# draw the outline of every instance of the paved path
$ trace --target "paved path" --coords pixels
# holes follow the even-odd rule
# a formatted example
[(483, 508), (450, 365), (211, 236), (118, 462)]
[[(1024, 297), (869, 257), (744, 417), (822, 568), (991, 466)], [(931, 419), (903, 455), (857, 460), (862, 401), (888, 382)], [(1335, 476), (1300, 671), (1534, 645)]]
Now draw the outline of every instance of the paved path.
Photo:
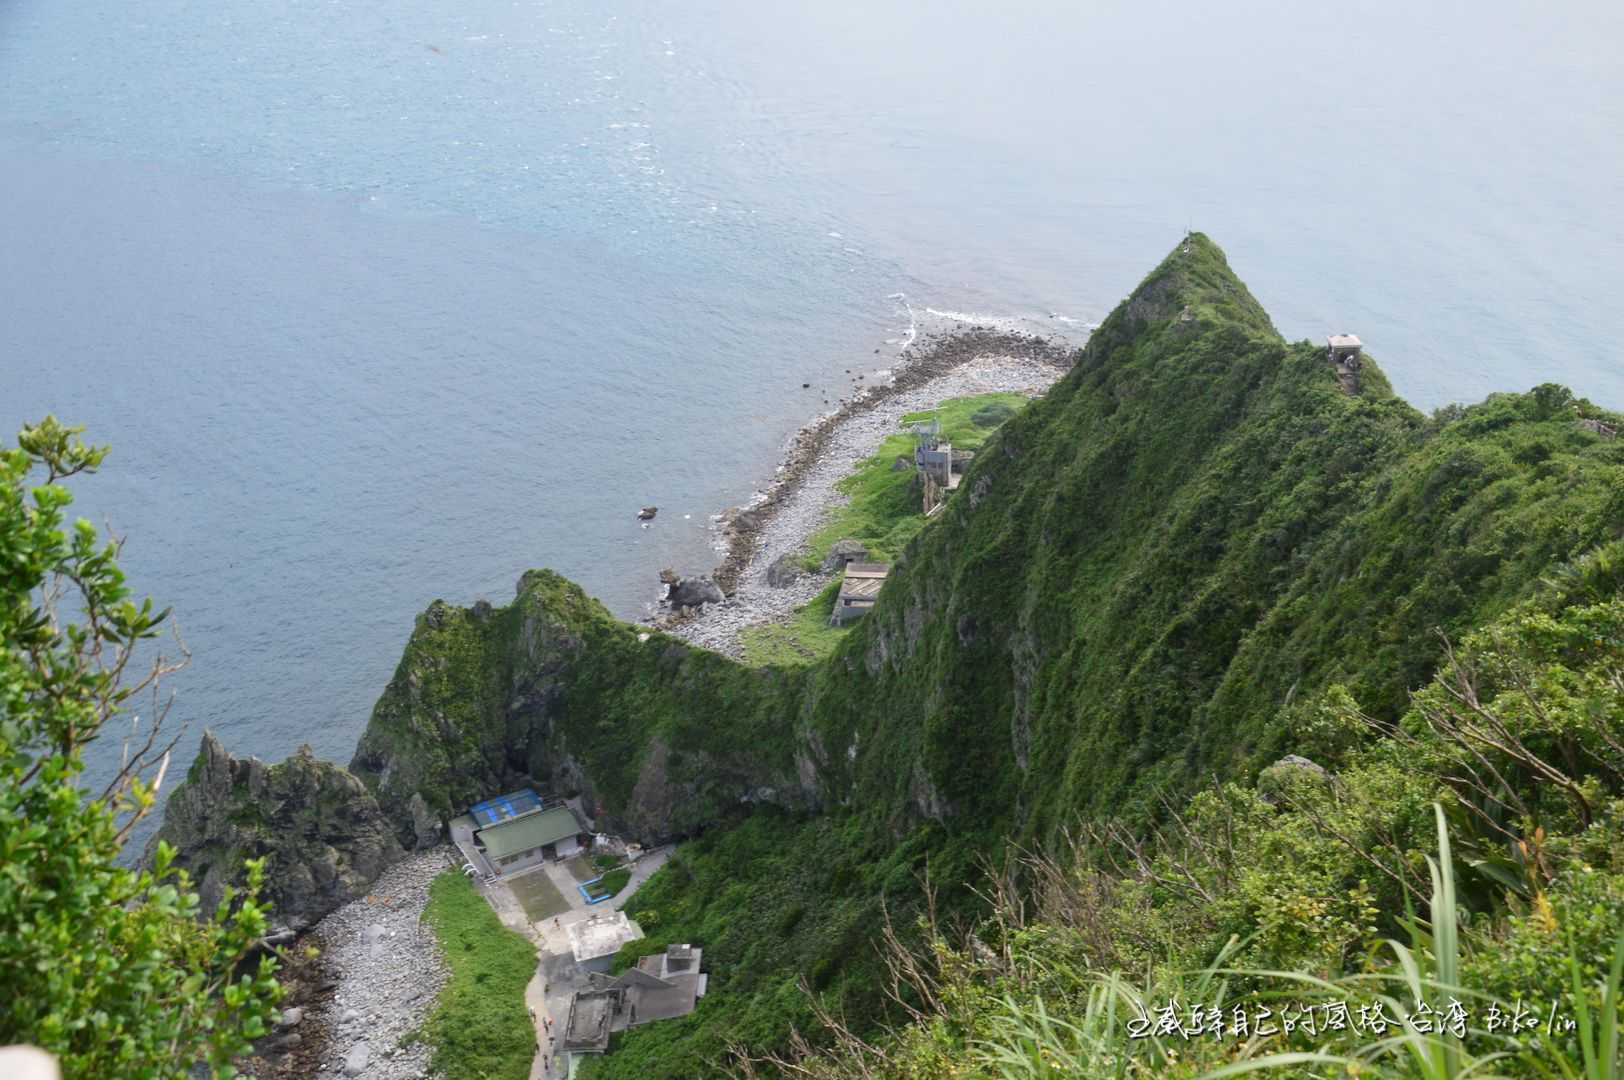
[(674, 849), (671, 844), (647, 852), (634, 864), (632, 875), (624, 889), (608, 902), (611, 908), (617, 910), (622, 909), (640, 887), (650, 876), (667, 862)]

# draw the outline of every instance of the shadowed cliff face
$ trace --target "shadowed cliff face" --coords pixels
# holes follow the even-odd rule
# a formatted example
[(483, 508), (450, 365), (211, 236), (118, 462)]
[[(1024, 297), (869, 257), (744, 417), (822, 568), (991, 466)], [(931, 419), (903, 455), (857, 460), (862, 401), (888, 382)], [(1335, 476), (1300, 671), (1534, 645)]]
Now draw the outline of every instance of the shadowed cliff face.
[(548, 571), (531, 571), (521, 579), (513, 605), (459, 609), (438, 601), (421, 617), (396, 674), (376, 707), (351, 766), (400, 824), (404, 843), (418, 839), (408, 823), (411, 800), (421, 798), (431, 814), (447, 818), (495, 792), (538, 783), (557, 793), (582, 795), (602, 827), (650, 842), (696, 831), (742, 801), (767, 800), (795, 806), (815, 805), (818, 793), (797, 770), (793, 734), (796, 676), (746, 669), (712, 653), (618, 623), (577, 587)]
[(307, 747), (282, 763), (269, 766), (255, 758), (241, 759), (228, 754), (211, 732), (204, 734), (199, 754), (183, 784), (170, 796), (162, 827), (148, 844), (148, 855), (159, 841), (166, 841), (177, 849), (176, 865), (194, 876), (205, 914), (212, 914), (226, 885), (240, 883), (244, 859), (266, 857), (265, 897), (273, 904), (272, 919), (298, 929), (363, 894), (386, 866), (404, 856), (392, 825), (366, 787), (343, 768), (315, 759)]

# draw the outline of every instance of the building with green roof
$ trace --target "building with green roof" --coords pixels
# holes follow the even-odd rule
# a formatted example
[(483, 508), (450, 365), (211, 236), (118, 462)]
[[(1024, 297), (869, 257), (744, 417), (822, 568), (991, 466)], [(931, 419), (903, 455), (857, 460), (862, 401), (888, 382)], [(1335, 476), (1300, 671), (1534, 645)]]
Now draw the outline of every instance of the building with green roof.
[(527, 790), (496, 797), (481, 803), (450, 823), (453, 841), (472, 865), (485, 877), (503, 877), (539, 864), (550, 858), (564, 858), (579, 852), (585, 830), (571, 807), (556, 800), (544, 802), (532, 791)]

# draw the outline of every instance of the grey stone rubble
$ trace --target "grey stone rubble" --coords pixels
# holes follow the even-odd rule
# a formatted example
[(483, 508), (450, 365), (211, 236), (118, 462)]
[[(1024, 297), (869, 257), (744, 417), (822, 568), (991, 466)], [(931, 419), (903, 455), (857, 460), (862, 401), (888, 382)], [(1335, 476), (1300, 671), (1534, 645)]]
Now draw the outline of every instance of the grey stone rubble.
[[(781, 557), (800, 552), (834, 507), (846, 501), (835, 485), (862, 461), (874, 454), (885, 438), (900, 431), (901, 416), (933, 407), (948, 399), (996, 391), (1040, 394), (1065, 373), (1054, 365), (1021, 358), (991, 355), (978, 357), (921, 386), (884, 401), (871, 409), (853, 414), (835, 428), (824, 451), (789, 498), (779, 505), (765, 526), (747, 569), (741, 576), (733, 596), (722, 603), (706, 605), (699, 617), (672, 626), (668, 632), (689, 642), (737, 658), (743, 655), (737, 634), (745, 627), (788, 618), (794, 611), (814, 598), (836, 575), (830, 572), (812, 572), (778, 588), (767, 582), (768, 569)], [(766, 496), (762, 491), (751, 506), (757, 506)]]
[(450, 867), (445, 847), (412, 856), (388, 869), (374, 884), (368, 896), (348, 904), (322, 919), (308, 940), (323, 952), (330, 971), (338, 983), (330, 1000), (319, 1007), (331, 1038), (331, 1051), (320, 1075), (354, 1077), (364, 1080), (423, 1080), (441, 1075), (429, 1069), (430, 1049), (424, 1042), (402, 1047), (401, 1042), (423, 1024), (449, 974), (432, 930), (422, 919), (431, 880)]

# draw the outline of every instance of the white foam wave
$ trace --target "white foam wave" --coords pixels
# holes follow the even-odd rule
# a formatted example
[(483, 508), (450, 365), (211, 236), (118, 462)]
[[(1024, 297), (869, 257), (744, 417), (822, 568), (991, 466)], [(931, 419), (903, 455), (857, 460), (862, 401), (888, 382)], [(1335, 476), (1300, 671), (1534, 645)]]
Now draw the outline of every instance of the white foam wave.
[(926, 313), (933, 316), (963, 323), (986, 324), (1014, 321), (1014, 317), (972, 313), (950, 310), (943, 310), (927, 307)]
[(904, 351), (913, 345), (917, 338), (917, 319), (914, 311), (904, 292), (889, 294), (888, 299), (899, 302), (908, 315), (908, 326), (904, 336), (899, 343), (899, 351)]

